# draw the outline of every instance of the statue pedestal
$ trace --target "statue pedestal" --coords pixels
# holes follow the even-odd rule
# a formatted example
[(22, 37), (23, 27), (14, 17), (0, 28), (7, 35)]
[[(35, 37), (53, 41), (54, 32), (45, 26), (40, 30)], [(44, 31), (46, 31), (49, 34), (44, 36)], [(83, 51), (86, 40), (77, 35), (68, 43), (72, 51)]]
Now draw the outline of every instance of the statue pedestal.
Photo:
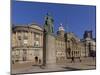
[(56, 56), (55, 43), (55, 37), (51, 35), (46, 35), (46, 66), (51, 67), (55, 65), (56, 65)]

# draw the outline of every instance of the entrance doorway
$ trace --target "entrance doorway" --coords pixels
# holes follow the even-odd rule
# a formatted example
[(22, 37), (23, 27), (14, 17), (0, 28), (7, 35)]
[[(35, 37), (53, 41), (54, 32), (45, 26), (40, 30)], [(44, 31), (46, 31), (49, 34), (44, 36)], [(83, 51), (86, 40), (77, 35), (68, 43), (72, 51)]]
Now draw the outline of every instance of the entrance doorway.
[(23, 61), (26, 61), (27, 59), (27, 50), (25, 49), (23, 49)]
[(39, 57), (35, 56), (35, 63), (38, 64), (38, 58)]

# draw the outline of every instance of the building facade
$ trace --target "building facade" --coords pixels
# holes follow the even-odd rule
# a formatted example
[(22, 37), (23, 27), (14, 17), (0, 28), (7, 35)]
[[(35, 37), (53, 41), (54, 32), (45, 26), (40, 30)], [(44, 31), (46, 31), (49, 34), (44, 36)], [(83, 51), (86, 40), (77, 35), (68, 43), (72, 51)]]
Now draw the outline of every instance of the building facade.
[(91, 56), (95, 57), (96, 55), (96, 42), (93, 38), (92, 33), (92, 31), (85, 31), (83, 37), (82, 42), (84, 45), (85, 50), (84, 48), (85, 53), (85, 57), (90, 56)]
[(76, 36), (74, 33), (70, 32), (65, 34), (66, 42), (66, 46), (67, 58), (74, 57), (81, 57), (81, 52), (82, 48), (80, 43), (81, 43), (79, 38), (77, 37)]
[(63, 61), (63, 64), (66, 60), (66, 44), (64, 35), (65, 33), (64, 29), (62, 25), (63, 24), (61, 24), (58, 31), (57, 32), (57, 36), (56, 34), (55, 41), (57, 43), (55, 43), (56, 57), (56, 62), (58, 63), (62, 63)]
[(34, 65), (38, 64), (42, 64), (43, 63), (42, 59), (43, 61), (43, 29), (36, 24), (32, 24), (28, 26), (17, 26), (13, 27), (12, 32), (12, 61), (13, 63), (18, 62), (34, 62)]

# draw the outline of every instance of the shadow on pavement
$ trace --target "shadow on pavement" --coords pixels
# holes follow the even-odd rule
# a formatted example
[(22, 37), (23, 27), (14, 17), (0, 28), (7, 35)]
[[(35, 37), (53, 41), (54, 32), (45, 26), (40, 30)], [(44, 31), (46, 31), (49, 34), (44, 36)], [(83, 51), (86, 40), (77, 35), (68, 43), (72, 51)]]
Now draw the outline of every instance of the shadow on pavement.
[(95, 64), (93, 65), (87, 65), (90, 66), (97, 66)]
[(65, 69), (69, 69), (70, 71), (81, 70), (81, 69), (74, 68), (70, 67), (61, 67)]

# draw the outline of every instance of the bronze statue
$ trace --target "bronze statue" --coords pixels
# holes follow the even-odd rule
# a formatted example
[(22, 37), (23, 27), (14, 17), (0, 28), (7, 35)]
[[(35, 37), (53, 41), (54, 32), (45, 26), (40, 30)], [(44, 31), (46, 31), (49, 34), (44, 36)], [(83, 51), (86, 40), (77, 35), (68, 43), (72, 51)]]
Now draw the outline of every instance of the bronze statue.
[(45, 16), (45, 21), (44, 28), (47, 34), (52, 34), (53, 32), (53, 23), (54, 21), (52, 17), (47, 13), (46, 18)]

